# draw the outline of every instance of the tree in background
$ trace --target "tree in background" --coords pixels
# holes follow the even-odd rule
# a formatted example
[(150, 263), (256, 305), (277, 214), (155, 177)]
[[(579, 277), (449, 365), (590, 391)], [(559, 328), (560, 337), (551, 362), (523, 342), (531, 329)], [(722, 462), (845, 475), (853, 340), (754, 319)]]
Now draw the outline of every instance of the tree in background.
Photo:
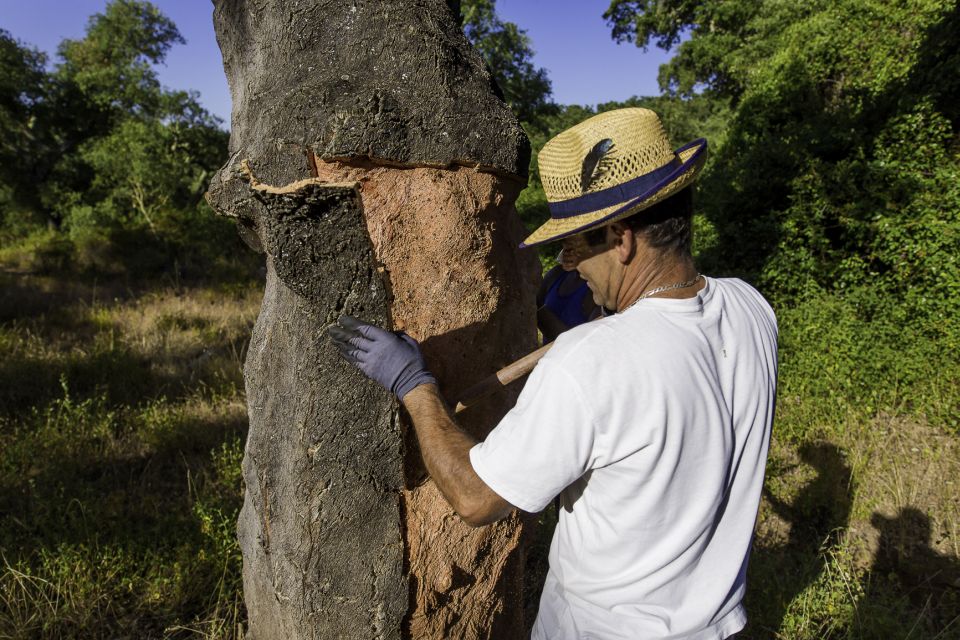
[[(154, 70), (173, 46), (184, 42), (179, 30), (154, 4), (141, 0), (115, 0), (90, 18), (84, 38), (63, 41), (58, 49), (58, 62), (52, 72), (46, 72), (44, 55), (16, 42), (9, 34), (0, 33), (0, 133), (4, 133), (0, 149), (0, 211), (6, 236), (21, 236), (41, 220), (77, 239), (106, 234), (115, 229), (145, 228), (154, 233), (167, 222), (180, 223), (187, 214), (205, 206), (200, 199), (207, 181), (226, 155), (227, 134), (219, 128), (220, 122), (201, 107), (196, 94), (162, 88)], [(495, 14), (495, 0), (465, 0), (462, 4), (464, 32), (482, 54), (503, 96), (528, 130), (543, 138), (542, 118), (560, 111), (550, 100), (550, 84), (546, 70), (534, 67), (529, 37), (513, 23), (503, 21)], [(205, 213), (190, 225), (201, 226), (212, 218)]]
[(728, 3), (697, 0), (613, 0), (604, 15), (611, 27), (613, 39), (619, 42), (632, 42), (646, 51), (651, 42), (667, 51), (680, 44), (680, 54), (661, 67), (659, 82), (662, 90), (674, 95), (693, 96), (696, 88), (706, 88), (724, 96), (737, 92), (738, 78), (742, 73), (735, 57), (725, 54), (746, 42), (753, 28), (749, 20), (768, 11), (762, 2), (741, 1)]
[[(38, 174), (38, 159), (45, 155), (46, 129), (45, 97), (48, 90), (45, 55), (16, 41), (8, 32), (0, 30), (0, 213), (15, 211), (26, 217), (39, 206), (36, 190), (33, 186)], [(17, 217), (0, 214), (0, 221), (5, 235), (15, 231)]]
[[(908, 229), (949, 240), (954, 234), (941, 227), (956, 225), (957, 203), (949, 177), (956, 168), (956, 152), (950, 153), (958, 124), (957, 3), (932, 0), (897, 7), (867, 0), (804, 3), (613, 0), (606, 14), (616, 39), (672, 47), (684, 31), (690, 35), (661, 74), (662, 89), (689, 96), (700, 86), (710, 98), (727, 101), (734, 109), (727, 140), (713, 163), (705, 202), (729, 246), (723, 248), (728, 267), (753, 274), (791, 297), (810, 287), (827, 289), (875, 280), (876, 276), (894, 288), (917, 287), (917, 276), (941, 271), (941, 267), (898, 258), (888, 245), (895, 236), (900, 246)], [(926, 197), (936, 191), (936, 203)]]
[(133, 115), (139, 115), (147, 118), (167, 115), (164, 94), (152, 66), (163, 62), (168, 51), (175, 44), (185, 43), (176, 26), (151, 3), (138, 0), (116, 0), (106, 6), (104, 13), (94, 15), (89, 19), (85, 37), (80, 40), (64, 40), (57, 50), (62, 61), (56, 72), (57, 79), (65, 86), (75, 91), (98, 118), (91, 123), (101, 133), (117, 121)]
[(201, 107), (196, 93), (163, 89), (154, 70), (172, 46), (185, 42), (176, 27), (154, 4), (139, 0), (115, 0), (89, 19), (85, 36), (78, 40), (63, 40), (58, 49), (58, 64), (47, 72), (43, 56), (0, 33), (0, 128), (4, 132), (0, 174), (0, 207), (7, 236), (23, 236), (42, 219), (59, 231), (58, 242), (68, 237), (82, 243), (98, 238), (105, 242), (113, 234), (146, 230), (157, 241), (167, 242), (199, 230), (198, 242), (210, 231), (213, 218), (202, 199), (208, 180), (226, 154), (227, 134), (220, 129), (220, 121)]
[(550, 98), (552, 88), (545, 68), (537, 68), (532, 62), (533, 52), (530, 40), (525, 31), (512, 22), (504, 22), (496, 15), (495, 0), (462, 0), (461, 5), (464, 32), (470, 42), (480, 53), (486, 62), (505, 100), (526, 128), (535, 127), (542, 116), (557, 111)]
[(143, 223), (155, 231), (158, 215), (195, 208), (200, 202), (208, 179), (226, 151), (226, 134), (218, 130), (219, 121), (200, 106), (196, 95), (162, 88), (153, 66), (162, 63), (171, 46), (185, 42), (174, 24), (149, 2), (134, 0), (116, 0), (89, 20), (86, 36), (81, 40), (65, 40), (59, 47), (60, 62), (53, 74), (58, 112), (64, 114), (58, 129), (62, 153), (52, 168), (45, 192), (47, 208), (74, 231), (113, 225), (129, 226)]

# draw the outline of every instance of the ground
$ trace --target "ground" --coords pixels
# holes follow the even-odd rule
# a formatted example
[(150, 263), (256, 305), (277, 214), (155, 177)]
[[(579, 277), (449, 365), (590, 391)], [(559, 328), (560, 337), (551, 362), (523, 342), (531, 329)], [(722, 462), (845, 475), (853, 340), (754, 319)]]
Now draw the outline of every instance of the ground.
[(234, 528), (241, 495), (239, 465), (246, 422), (240, 367), (259, 305), (260, 287), (252, 282), (213, 286), (182, 285), (173, 277), (135, 291), (116, 279), (107, 283), (8, 273), (0, 275), (0, 584), (0, 638), (237, 637), (243, 616)]

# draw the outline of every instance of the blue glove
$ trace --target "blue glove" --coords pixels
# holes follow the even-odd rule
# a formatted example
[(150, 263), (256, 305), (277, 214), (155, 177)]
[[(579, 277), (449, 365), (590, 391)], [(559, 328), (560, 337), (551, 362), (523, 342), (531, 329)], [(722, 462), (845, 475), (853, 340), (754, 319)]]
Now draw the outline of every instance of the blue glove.
[(402, 399), (409, 391), (422, 384), (436, 384), (436, 380), (427, 369), (416, 340), (402, 332), (390, 332), (346, 315), (340, 318), (337, 325), (332, 325), (327, 331), (342, 356), (366, 375)]

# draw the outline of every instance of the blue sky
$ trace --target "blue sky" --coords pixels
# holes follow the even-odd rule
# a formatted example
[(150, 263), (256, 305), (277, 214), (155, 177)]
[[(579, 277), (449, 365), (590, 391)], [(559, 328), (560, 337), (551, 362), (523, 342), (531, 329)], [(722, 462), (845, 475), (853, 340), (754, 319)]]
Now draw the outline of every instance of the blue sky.
[[(514, 22), (527, 31), (535, 50), (535, 64), (547, 69), (553, 85), (553, 100), (563, 104), (586, 104), (625, 99), (634, 95), (655, 95), (659, 93), (656, 81), (658, 66), (668, 59), (669, 54), (653, 47), (645, 53), (632, 44), (616, 45), (610, 37), (610, 30), (602, 18), (609, 0), (497, 0), (497, 10), (502, 19)], [(176, 23), (188, 44), (175, 47), (169, 52), (166, 63), (158, 69), (161, 82), (169, 88), (198, 90), (203, 106), (229, 123), (230, 98), (212, 25), (212, 4), (207, 0), (154, 0), (155, 4)], [(0, 0), (0, 26), (18, 39), (53, 55), (61, 39), (82, 37), (89, 15), (103, 10), (106, 0)]]

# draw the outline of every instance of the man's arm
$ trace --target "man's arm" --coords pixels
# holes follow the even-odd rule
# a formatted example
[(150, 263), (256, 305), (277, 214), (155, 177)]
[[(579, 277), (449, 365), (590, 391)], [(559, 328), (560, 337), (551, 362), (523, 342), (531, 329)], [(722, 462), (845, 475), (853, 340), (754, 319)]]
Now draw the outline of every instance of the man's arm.
[(423, 384), (416, 387), (405, 395), (402, 401), (412, 420), (426, 468), (441, 492), (454, 509), (467, 524), (476, 527), (492, 523), (505, 517), (514, 507), (496, 493), (475, 473), (469, 458), (469, 451), (478, 441), (462, 430), (454, 421), (435, 384)]
[(506, 516), (513, 507), (486, 485), (475, 472), (469, 457), (469, 450), (478, 442), (456, 426), (432, 376), (426, 367), (416, 341), (406, 334), (389, 332), (346, 315), (328, 330), (334, 344), (347, 361), (400, 398), (411, 417), (426, 467), (442, 494), (467, 524), (474, 526), (489, 524)]

